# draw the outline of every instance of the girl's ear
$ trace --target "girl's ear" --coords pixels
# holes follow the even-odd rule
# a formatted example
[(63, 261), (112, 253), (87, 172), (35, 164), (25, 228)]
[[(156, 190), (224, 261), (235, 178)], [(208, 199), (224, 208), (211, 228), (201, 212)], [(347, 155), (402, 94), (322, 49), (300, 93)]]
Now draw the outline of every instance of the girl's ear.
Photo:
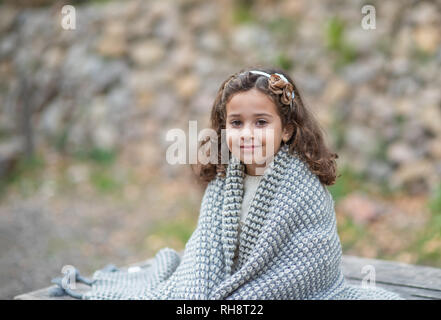
[(285, 142), (287, 142), (291, 137), (293, 133), (294, 129), (293, 125), (292, 124), (288, 124), (283, 130), (282, 136), (282, 140)]

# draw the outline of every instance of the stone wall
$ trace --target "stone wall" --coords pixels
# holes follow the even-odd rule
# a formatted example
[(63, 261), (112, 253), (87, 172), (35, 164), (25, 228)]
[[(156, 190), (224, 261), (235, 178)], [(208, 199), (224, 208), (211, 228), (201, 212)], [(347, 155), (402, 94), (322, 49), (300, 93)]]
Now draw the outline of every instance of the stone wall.
[(170, 143), (165, 140), (165, 133), (172, 128), (188, 129), (188, 120), (198, 120), (198, 130), (208, 126), (209, 113), (218, 87), (226, 77), (244, 67), (257, 64), (282, 66), (291, 74), (326, 132), (329, 144), (340, 155), (339, 166), (348, 165), (367, 176), (374, 183), (387, 183), (394, 188), (404, 188), (411, 192), (426, 192), (437, 186), (441, 172), (441, 66), (440, 5), (434, 1), (374, 1), (377, 25), (375, 30), (361, 29), (363, 1), (348, 0), (329, 3), (318, 1), (155, 1), (126, 0), (101, 2), (81, 2), (76, 6), (76, 30), (65, 30), (60, 26), (62, 2), (34, 8), (12, 6), (14, 1), (4, 1), (0, 8), (0, 171), (3, 177), (13, 166), (14, 160), (31, 153), (53, 151), (69, 155), (77, 151), (93, 148), (116, 150), (131, 161), (131, 166), (141, 166), (174, 175), (180, 170), (165, 163), (165, 151)]

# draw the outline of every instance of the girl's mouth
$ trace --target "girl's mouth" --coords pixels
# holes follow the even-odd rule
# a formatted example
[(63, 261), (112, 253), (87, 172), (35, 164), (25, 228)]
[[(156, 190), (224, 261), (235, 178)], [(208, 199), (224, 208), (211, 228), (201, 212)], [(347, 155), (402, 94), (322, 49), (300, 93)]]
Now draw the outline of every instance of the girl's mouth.
[(239, 147), (243, 150), (253, 150), (261, 146), (248, 145), (246, 146), (241, 146)]

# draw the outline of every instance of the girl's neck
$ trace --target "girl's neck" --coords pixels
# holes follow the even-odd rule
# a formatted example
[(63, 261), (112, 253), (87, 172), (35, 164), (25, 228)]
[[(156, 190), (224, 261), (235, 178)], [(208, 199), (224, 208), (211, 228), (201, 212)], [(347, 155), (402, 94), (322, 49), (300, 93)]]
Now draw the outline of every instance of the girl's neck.
[(267, 165), (265, 162), (263, 165), (253, 164), (246, 164), (245, 167), (245, 173), (250, 176), (259, 176), (263, 175)]

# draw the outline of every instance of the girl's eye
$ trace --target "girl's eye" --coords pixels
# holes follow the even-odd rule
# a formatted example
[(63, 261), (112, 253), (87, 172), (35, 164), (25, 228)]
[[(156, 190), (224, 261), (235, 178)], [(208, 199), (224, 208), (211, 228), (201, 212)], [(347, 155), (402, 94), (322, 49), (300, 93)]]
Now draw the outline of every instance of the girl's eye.
[[(267, 121), (262, 119), (256, 121), (257, 126), (265, 126), (267, 123)], [(241, 125), (241, 121), (237, 120), (234, 120), (229, 123), (234, 127), (240, 126)]]

